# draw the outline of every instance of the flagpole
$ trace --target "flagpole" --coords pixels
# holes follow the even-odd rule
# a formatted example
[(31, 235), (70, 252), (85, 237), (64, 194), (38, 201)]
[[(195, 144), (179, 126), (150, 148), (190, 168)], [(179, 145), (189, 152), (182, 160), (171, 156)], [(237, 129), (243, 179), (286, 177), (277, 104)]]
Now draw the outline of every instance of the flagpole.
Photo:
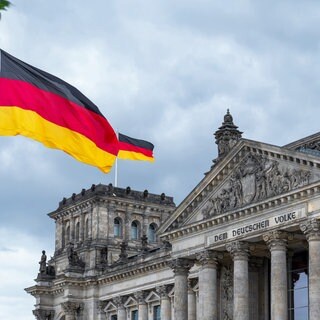
[(115, 163), (115, 182), (114, 180), (115, 187), (117, 187), (118, 179), (118, 175), (117, 177), (118, 173), (118, 158), (116, 158)]
[[(117, 187), (118, 181), (118, 157), (116, 157), (115, 164), (115, 173), (114, 182), (114, 186)], [(118, 130), (116, 130), (117, 140), (119, 137)]]

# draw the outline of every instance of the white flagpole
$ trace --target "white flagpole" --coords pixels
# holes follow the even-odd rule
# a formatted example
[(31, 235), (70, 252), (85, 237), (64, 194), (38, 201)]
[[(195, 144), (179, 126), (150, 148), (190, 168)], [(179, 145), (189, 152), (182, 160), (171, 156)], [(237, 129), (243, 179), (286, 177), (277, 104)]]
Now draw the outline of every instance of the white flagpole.
[[(115, 175), (114, 180), (115, 178), (114, 182), (114, 186), (117, 187), (118, 181), (118, 157), (116, 157), (115, 164)], [(118, 131), (117, 130), (116, 133), (118, 139), (119, 137)]]

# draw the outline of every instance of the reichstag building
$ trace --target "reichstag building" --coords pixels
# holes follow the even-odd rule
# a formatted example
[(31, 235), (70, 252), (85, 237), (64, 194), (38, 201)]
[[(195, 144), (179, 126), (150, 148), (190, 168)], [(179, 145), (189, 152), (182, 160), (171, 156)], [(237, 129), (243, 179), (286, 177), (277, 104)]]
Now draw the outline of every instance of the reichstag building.
[(228, 110), (221, 125), (215, 133), (218, 155), (210, 169), (180, 205), (176, 206), (172, 197), (165, 194), (160, 195), (102, 184), (92, 186), (61, 201), (57, 209), (48, 215), (56, 225), (54, 257), (48, 260), (44, 250), (39, 263), (39, 271), (34, 285), (24, 290), (35, 297), (34, 317), (39, 320), (267, 320), (320, 320), (320, 132), (283, 146), (277, 146), (243, 138)]

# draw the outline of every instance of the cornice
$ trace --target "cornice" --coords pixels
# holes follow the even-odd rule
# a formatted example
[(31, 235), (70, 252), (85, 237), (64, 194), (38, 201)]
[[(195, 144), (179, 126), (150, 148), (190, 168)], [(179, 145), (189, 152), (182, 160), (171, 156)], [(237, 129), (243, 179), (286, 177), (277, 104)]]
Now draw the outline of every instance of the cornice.
[(320, 181), (302, 188), (294, 190), (286, 194), (267, 199), (263, 201), (235, 210), (204, 220), (193, 223), (172, 231), (167, 232), (160, 235), (161, 238), (170, 241), (186, 235), (190, 235), (195, 233), (204, 232), (208, 229), (214, 226), (220, 226), (234, 221), (241, 218), (248, 217), (270, 210), (279, 208), (281, 206), (286, 206), (294, 204), (298, 204), (307, 200), (311, 196), (320, 195)]
[(108, 198), (104, 198), (107, 196), (96, 195), (89, 199), (83, 200), (82, 202), (78, 202), (73, 205), (66, 206), (65, 208), (59, 208), (55, 211), (48, 214), (49, 217), (55, 220), (77, 213), (81, 212), (85, 210), (92, 209), (96, 205), (104, 205), (108, 207), (113, 207), (113, 210), (125, 211), (130, 210), (135, 211), (139, 211), (139, 213), (143, 213), (147, 212), (148, 215), (157, 214), (171, 213), (175, 208), (174, 206), (165, 206), (160, 204), (148, 203), (149, 202), (143, 203), (135, 202), (134, 199), (128, 199), (116, 198), (112, 199)]

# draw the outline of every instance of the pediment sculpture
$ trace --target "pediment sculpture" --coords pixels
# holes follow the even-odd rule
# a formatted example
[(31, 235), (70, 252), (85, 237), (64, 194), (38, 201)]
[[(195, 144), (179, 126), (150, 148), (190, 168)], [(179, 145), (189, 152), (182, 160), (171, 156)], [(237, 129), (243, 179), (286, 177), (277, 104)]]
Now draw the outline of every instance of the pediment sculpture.
[(202, 211), (203, 218), (207, 218), (227, 212), (267, 198), (279, 195), (308, 184), (311, 176), (311, 171), (299, 169), (292, 167), (282, 167), (278, 161), (270, 159), (263, 155), (249, 152), (245, 157), (229, 178), (222, 189), (208, 201), (208, 203)]

